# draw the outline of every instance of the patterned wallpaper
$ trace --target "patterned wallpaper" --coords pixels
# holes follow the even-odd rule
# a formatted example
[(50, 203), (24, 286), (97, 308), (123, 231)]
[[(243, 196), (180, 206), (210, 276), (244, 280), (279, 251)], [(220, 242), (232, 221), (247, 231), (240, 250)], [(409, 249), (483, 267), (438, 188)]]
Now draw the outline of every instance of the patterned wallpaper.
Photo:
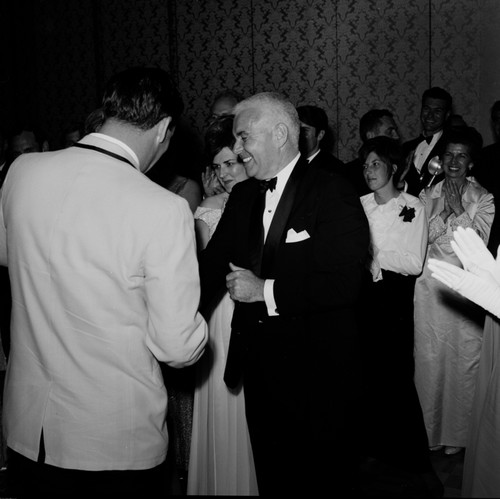
[(455, 109), (471, 125), (478, 126), (480, 51), (479, 36), (481, 0), (273, 0), (36, 0), (31, 14), (36, 18), (37, 102), (33, 103), (51, 136), (57, 136), (64, 127), (83, 116), (95, 106), (105, 81), (116, 71), (132, 65), (160, 65), (174, 74), (186, 103), (185, 117), (188, 124), (201, 135), (204, 131), (210, 103), (217, 92), (224, 88), (235, 88), (245, 95), (264, 90), (280, 90), (297, 105), (314, 104), (325, 108), (336, 137), (335, 152), (346, 162), (354, 156), (359, 146), (358, 124), (360, 116), (374, 106), (392, 109), (404, 140), (419, 134), (420, 94), (431, 84), (446, 87), (454, 97)]

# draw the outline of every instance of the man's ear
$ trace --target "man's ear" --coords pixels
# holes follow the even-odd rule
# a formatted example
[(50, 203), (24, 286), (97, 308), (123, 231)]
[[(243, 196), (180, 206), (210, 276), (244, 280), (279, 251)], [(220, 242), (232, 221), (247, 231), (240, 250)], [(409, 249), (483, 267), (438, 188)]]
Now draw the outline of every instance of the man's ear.
[(49, 144), (47, 140), (45, 140), (44, 142), (43, 140), (42, 147), (42, 152), (46, 152), (49, 151)]
[(317, 136), (317, 140), (318, 142), (322, 140), (325, 135), (325, 130), (320, 130), (320, 131)]
[(286, 142), (288, 138), (288, 127), (283, 123), (279, 123), (275, 125), (274, 131), (274, 135), (280, 146), (283, 146)]
[(157, 125), (157, 130), (156, 139), (158, 143), (161, 143), (168, 139), (169, 140), (174, 132), (175, 128), (172, 124), (172, 119), (169, 115), (161, 120)]
[(367, 132), (366, 133), (366, 137), (367, 139), (371, 139), (375, 137), (376, 136), (374, 132), (373, 131), (369, 131)]

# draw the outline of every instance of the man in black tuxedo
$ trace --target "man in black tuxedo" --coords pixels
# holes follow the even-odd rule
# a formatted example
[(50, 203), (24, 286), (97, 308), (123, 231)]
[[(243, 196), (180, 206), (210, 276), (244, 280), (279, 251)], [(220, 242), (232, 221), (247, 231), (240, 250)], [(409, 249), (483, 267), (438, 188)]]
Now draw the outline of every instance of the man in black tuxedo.
[(310, 165), (317, 167), (323, 168), (341, 173), (344, 168), (344, 163), (332, 154), (329, 150), (332, 140), (332, 134), (328, 122), (328, 118), (324, 110), (316, 106), (308, 105), (297, 107), (300, 123), (299, 150), (306, 158)]
[(353, 186), (340, 175), (320, 168), (311, 168), (298, 151), (299, 121), (295, 107), (278, 93), (261, 93), (244, 100), (235, 107), (234, 132), (236, 139), (234, 150), (240, 157), (250, 178), (234, 187), (216, 231), (200, 258), (200, 270), (202, 285), (202, 311), (212, 301), (218, 290), (227, 288), (235, 304), (231, 337), (224, 378), (229, 388), (236, 389), (243, 383), (245, 393), (246, 413), (261, 495), (314, 494), (334, 491), (346, 495), (353, 491), (356, 470), (354, 457), (357, 453), (355, 420), (359, 383), (359, 370), (355, 307), (360, 290), (362, 271), (369, 246), (369, 227), (362, 207)]
[(405, 190), (412, 195), (418, 196), (421, 190), (428, 186), (432, 179), (433, 186), (445, 177), (442, 172), (434, 177), (428, 170), (429, 161), (433, 158), (441, 156), (444, 151), (444, 136), (448, 119), (452, 111), (452, 97), (447, 91), (439, 87), (432, 87), (423, 92), (420, 118), (422, 129), (422, 135), (403, 144), (403, 148), (407, 158), (407, 167), (400, 180), (406, 182)]

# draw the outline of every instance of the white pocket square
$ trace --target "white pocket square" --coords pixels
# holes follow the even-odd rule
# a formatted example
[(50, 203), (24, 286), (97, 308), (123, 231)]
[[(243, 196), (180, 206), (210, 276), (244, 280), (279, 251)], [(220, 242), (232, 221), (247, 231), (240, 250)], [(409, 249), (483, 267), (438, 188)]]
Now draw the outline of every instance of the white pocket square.
[(293, 228), (292, 228), (288, 230), (286, 239), (285, 243), (293, 243), (303, 241), (309, 238), (310, 238), (310, 236), (306, 230), (303, 230), (297, 233)]

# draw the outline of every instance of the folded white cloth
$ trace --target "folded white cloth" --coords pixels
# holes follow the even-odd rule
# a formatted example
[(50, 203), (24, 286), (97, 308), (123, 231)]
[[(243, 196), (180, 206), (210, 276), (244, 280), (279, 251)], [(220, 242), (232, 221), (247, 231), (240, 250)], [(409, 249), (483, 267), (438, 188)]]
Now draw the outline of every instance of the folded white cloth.
[(303, 230), (297, 233), (293, 228), (290, 228), (287, 233), (287, 235), (285, 243), (290, 243), (301, 242), (311, 237), (307, 231), (308, 230)]

